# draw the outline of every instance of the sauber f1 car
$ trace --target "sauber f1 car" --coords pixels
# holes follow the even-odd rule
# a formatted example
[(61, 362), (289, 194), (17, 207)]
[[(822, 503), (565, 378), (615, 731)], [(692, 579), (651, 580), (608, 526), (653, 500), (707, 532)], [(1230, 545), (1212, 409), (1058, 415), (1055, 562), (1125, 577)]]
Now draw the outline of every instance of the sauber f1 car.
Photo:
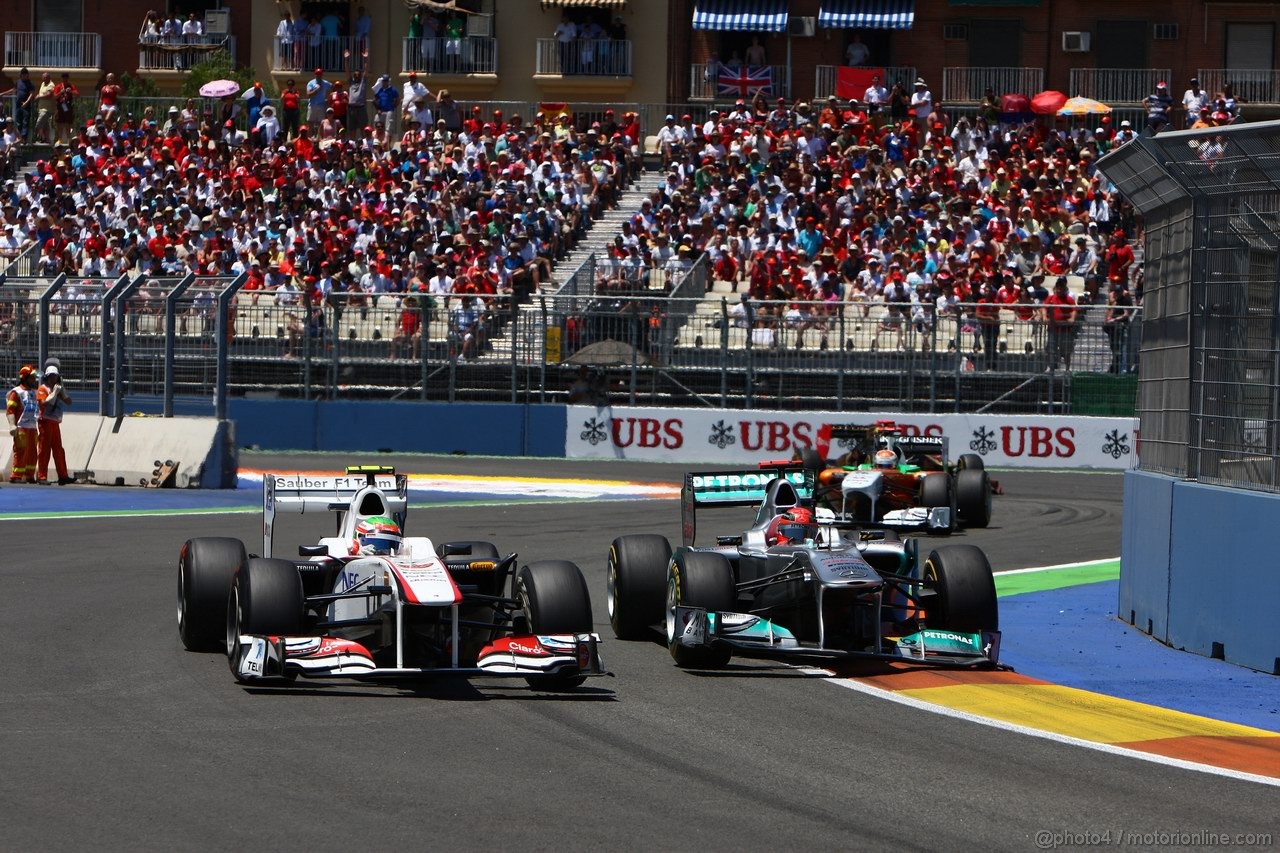
[[(875, 658), (943, 666), (996, 666), (999, 656), (998, 610), (992, 571), (984, 553), (972, 545), (945, 545), (922, 554), (919, 539), (903, 539), (884, 526), (843, 523), (827, 510), (813, 510), (814, 472), (799, 468), (777, 470), (687, 474), (682, 493), (683, 545), (673, 551), (662, 535), (628, 535), (613, 540), (607, 568), (608, 611), (615, 634), (619, 639), (644, 639), (656, 623), (664, 626), (668, 648), (678, 666), (706, 668), (724, 666), (733, 654), (825, 658)], [(730, 507), (757, 506), (753, 524), (740, 534), (716, 537), (716, 545), (695, 547), (696, 509), (706, 506)]]
[(947, 437), (905, 436), (893, 421), (879, 421), (872, 425), (836, 425), (831, 428), (832, 441), (838, 440), (851, 448), (842, 458), (829, 463), (812, 449), (799, 452), (795, 461), (762, 463), (761, 468), (786, 468), (799, 463), (816, 473), (816, 505), (834, 512), (840, 520), (877, 522), (897, 529), (920, 529), (946, 535), (957, 527), (984, 528), (990, 524), (993, 494), (1001, 494), (999, 485), (987, 473), (981, 456), (964, 453), (955, 464), (949, 460)]
[[(194, 650), (224, 649), (236, 680), (312, 678), (399, 679), (441, 674), (523, 676), (533, 686), (556, 690), (577, 687), (589, 676), (604, 675), (586, 584), (577, 565), (561, 561), (532, 562), (517, 569), (517, 554), (502, 556), (489, 542), (453, 542), (436, 546), (429, 538), (402, 536), (407, 514), (407, 477), (381, 468), (349, 469), (346, 476), (265, 475), (264, 480), (264, 535), (262, 557), (248, 555), (239, 539), (191, 538), (181, 549), (178, 576), (178, 625), (184, 647)], [(335, 512), (336, 534), (297, 549), (301, 560), (273, 557), (273, 527), (278, 513)]]

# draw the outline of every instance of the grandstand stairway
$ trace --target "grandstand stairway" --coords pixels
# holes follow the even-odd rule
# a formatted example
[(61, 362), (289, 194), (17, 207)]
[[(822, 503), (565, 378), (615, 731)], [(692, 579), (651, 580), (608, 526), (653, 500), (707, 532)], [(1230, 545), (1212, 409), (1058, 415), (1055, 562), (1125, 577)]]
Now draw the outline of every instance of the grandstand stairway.
[(554, 292), (563, 285), (592, 253), (602, 256), (613, 242), (613, 238), (620, 232), (622, 223), (628, 221), (639, 212), (642, 201), (663, 185), (666, 175), (661, 171), (644, 171), (621, 195), (616, 208), (606, 211), (601, 218), (593, 223), (585, 238), (577, 244), (565, 259), (555, 267), (552, 285), (544, 285), (543, 292)]

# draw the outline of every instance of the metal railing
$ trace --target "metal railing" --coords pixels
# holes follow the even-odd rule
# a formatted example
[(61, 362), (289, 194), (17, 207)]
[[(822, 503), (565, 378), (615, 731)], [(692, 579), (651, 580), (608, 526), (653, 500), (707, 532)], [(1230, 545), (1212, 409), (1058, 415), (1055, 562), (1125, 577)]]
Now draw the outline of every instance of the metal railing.
[(203, 35), (199, 36), (186, 36), (182, 42), (138, 42), (139, 56), (138, 68), (142, 70), (168, 70), (179, 71), (188, 69), (220, 50), (228, 51), (234, 63), (236, 49), (234, 36), (226, 35)]
[[(837, 94), (837, 66), (831, 65), (817, 65), (815, 69), (815, 80), (814, 101), (823, 100)], [(912, 88), (912, 84), (917, 75), (917, 69), (913, 66), (885, 66), (883, 70), (882, 84), (887, 90), (891, 90), (895, 82), (901, 81), (909, 92)], [(863, 100), (864, 92), (858, 91), (855, 96), (859, 101)]]
[(96, 33), (58, 32), (6, 32), (4, 36), (4, 66), (12, 68), (33, 67), (80, 69), (101, 69), (101, 35)]
[(537, 39), (535, 74), (542, 75), (632, 76), (632, 44), (630, 40), (592, 39), (576, 39), (565, 43), (554, 39)]
[[(746, 90), (720, 91), (719, 64), (692, 64), (690, 76), (690, 98), (700, 100), (718, 100), (731, 102), (741, 97), (749, 101), (754, 97), (755, 89), (751, 88)], [(791, 97), (791, 88), (790, 66), (785, 65), (770, 65), (770, 87), (765, 94), (774, 97)]]
[(1099, 68), (1075, 68), (1070, 70), (1068, 95), (1090, 98), (1111, 105), (1122, 103), (1140, 103), (1155, 91), (1157, 82), (1168, 81), (1172, 77), (1171, 69), (1121, 69)]
[(1272, 104), (1280, 103), (1280, 70), (1266, 69), (1259, 70), (1247, 69), (1198, 69), (1198, 77), (1202, 86), (1211, 96), (1222, 92), (1226, 84), (1232, 84), (1235, 98), (1239, 101), (1249, 103)]
[(357, 57), (362, 47), (361, 40), (354, 36), (338, 37), (321, 36), (316, 38), (302, 37), (288, 41), (276, 36), (273, 40), (273, 70), (277, 72), (302, 72), (320, 68), (326, 71), (340, 71), (345, 69), (347, 60), (343, 57), (345, 52)]
[(1029, 96), (1043, 90), (1044, 68), (1000, 67), (945, 67), (943, 71), (942, 99), (944, 103), (955, 101), (979, 101), (983, 98), (987, 88), (992, 88), (997, 96), (1008, 93), (1021, 93)]
[(403, 38), (402, 43), (402, 70), (426, 73), (453, 74), (497, 74), (497, 42), (495, 38), (467, 36), (460, 38)]

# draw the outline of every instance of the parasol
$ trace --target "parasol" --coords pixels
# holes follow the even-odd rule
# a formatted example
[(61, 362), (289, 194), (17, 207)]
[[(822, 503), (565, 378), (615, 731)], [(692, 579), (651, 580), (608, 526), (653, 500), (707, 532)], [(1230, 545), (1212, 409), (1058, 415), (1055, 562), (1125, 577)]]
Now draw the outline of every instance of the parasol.
[(236, 94), (240, 89), (240, 84), (235, 81), (223, 79), (211, 81), (205, 84), (200, 88), (199, 93), (201, 96), (209, 98), (220, 98)]
[(1080, 116), (1098, 114), (1107, 114), (1113, 111), (1111, 107), (1095, 100), (1082, 97), (1073, 97), (1066, 101), (1057, 111), (1058, 116)]
[(1054, 115), (1068, 99), (1066, 95), (1055, 90), (1048, 90), (1040, 93), (1031, 98), (1031, 110), (1035, 113), (1045, 115)]
[(1018, 93), (1010, 93), (1000, 96), (1000, 120), (1009, 125), (1017, 122), (1030, 121), (1032, 116), (1030, 100), (1026, 95)]

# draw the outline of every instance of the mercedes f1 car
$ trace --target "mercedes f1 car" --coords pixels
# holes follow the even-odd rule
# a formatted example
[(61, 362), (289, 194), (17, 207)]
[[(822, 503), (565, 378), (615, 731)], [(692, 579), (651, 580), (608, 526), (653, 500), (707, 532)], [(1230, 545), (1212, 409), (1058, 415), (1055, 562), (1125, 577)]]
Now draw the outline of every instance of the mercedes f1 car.
[[(577, 687), (589, 676), (604, 675), (587, 587), (578, 566), (564, 561), (533, 562), (516, 569), (517, 554), (502, 556), (489, 542), (451, 542), (436, 546), (429, 538), (402, 536), (407, 514), (407, 478), (388, 468), (349, 469), (346, 476), (265, 475), (263, 504), (264, 534), (262, 557), (248, 555), (239, 539), (195, 538), (183, 544), (178, 565), (178, 627), (183, 645), (190, 650), (224, 649), (236, 680), (312, 678), (398, 679), (442, 674), (524, 676), (532, 686), (556, 690)], [(336, 535), (298, 548), (299, 560), (273, 556), (273, 530), (278, 512), (330, 511), (336, 514)]]
[(953, 464), (949, 458), (947, 437), (906, 436), (893, 421), (879, 421), (872, 425), (838, 425), (831, 427), (831, 438), (851, 447), (845, 455), (829, 464), (813, 449), (801, 450), (794, 461), (762, 463), (763, 468), (789, 467), (798, 462), (816, 473), (816, 504), (835, 513), (842, 520), (875, 522), (899, 529), (920, 529), (946, 535), (959, 526), (982, 529), (990, 524), (993, 494), (1001, 494), (999, 486), (987, 473), (981, 456), (965, 453)]
[[(664, 626), (668, 648), (678, 666), (707, 668), (724, 666), (734, 654), (828, 658), (875, 658), (943, 666), (994, 667), (999, 659), (998, 609), (992, 572), (984, 552), (972, 545), (945, 545), (922, 553), (919, 539), (903, 539), (886, 527), (837, 521), (829, 510), (813, 510), (814, 472), (796, 469), (687, 474), (682, 493), (683, 545), (673, 550), (664, 536), (628, 535), (613, 540), (607, 567), (608, 613), (617, 638), (643, 640), (657, 623)], [(696, 511), (705, 506), (732, 507), (757, 506), (753, 523), (739, 535), (717, 536), (715, 545), (695, 547)]]

